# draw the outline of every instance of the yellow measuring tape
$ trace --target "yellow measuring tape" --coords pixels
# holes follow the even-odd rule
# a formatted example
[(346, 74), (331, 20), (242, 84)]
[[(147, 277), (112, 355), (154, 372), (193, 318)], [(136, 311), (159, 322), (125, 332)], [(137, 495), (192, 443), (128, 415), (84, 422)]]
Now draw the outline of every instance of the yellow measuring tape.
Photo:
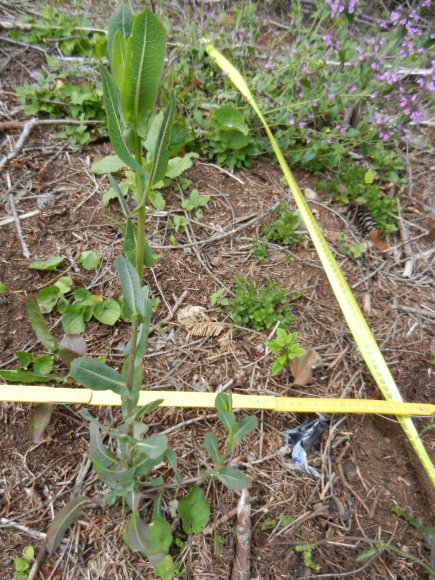
[[(401, 416), (430, 416), (435, 417), (435, 404), (412, 403), (378, 400), (371, 400), (312, 398), (299, 398), (262, 395), (245, 395), (232, 393), (233, 408), (242, 409), (302, 413), (353, 414), (377, 414)], [(90, 389), (53, 387), (21, 385), (0, 385), (0, 400), (6, 402), (83, 404), (101, 406), (121, 406), (121, 397), (111, 391), (94, 391)], [(179, 392), (175, 391), (141, 391), (139, 395), (139, 406), (145, 405), (158, 399), (162, 399), (161, 407), (197, 408), (215, 408), (216, 393)]]
[[(245, 80), (239, 72), (208, 40), (204, 38), (205, 48), (208, 54), (229, 77), (236, 87), (248, 101), (262, 122), (297, 205), (317, 252), (321, 262), (350, 330), (371, 373), (385, 398), (390, 401), (403, 402), (402, 397), (371, 331), (319, 227), (276, 141)], [(398, 417), (398, 418), (432, 483), (435, 488), (435, 468), (410, 417)]]

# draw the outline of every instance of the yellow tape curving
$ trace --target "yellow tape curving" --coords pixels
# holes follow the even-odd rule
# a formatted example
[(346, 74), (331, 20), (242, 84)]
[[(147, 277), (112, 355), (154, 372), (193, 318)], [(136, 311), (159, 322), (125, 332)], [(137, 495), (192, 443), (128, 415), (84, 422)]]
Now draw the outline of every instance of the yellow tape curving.
[[(281, 412), (342, 414), (377, 414), (403, 416), (413, 415), (435, 417), (435, 405), (431, 404), (399, 402), (380, 400), (321, 398), (303, 398), (283, 397), (267, 395), (245, 395), (232, 393), (233, 407), (238, 409), (265, 410)], [(39, 386), (35, 385), (0, 385), (0, 401), (8, 402), (81, 404), (99, 406), (121, 406), (121, 397), (109, 390), (101, 391), (94, 391), (90, 389)], [(214, 408), (217, 394), (179, 391), (148, 391), (140, 391), (139, 398), (139, 406), (145, 405), (162, 398), (161, 407), (196, 408)]]
[[(371, 331), (319, 227), (276, 141), (245, 80), (239, 72), (208, 40), (204, 38), (205, 48), (208, 54), (227, 75), (247, 100), (262, 122), (297, 205), (317, 252), (323, 267), (351, 332), (370, 371), (385, 399), (398, 402), (404, 401)], [(412, 421), (409, 417), (398, 417), (400, 423), (417, 454), (432, 483), (435, 488), (435, 467), (430, 458)]]

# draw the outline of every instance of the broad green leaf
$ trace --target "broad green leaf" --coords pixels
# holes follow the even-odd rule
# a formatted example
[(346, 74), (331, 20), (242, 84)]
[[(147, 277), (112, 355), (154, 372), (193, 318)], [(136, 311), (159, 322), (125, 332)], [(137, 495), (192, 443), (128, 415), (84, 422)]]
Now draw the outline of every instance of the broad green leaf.
[(248, 416), (250, 417), (245, 417), (238, 422), (236, 426), (232, 431), (231, 435), (232, 451), (242, 440), (242, 439), (257, 427), (258, 423), (257, 417), (253, 416)]
[(172, 94), (162, 122), (156, 143), (155, 149), (153, 153), (153, 163), (149, 180), (149, 187), (152, 188), (155, 183), (157, 183), (165, 177), (166, 172), (169, 160), (169, 154), (168, 152), (170, 139), (171, 129), (173, 121), (175, 109), (175, 99), (173, 94)]
[(90, 291), (85, 288), (80, 288), (74, 292), (74, 298), (76, 302), (83, 306), (93, 306), (94, 302), (93, 297)]
[(73, 284), (73, 280), (69, 277), (65, 276), (60, 278), (55, 282), (54, 286), (58, 288), (61, 294), (63, 295), (71, 291)]
[(56, 305), (61, 295), (59, 288), (55, 286), (50, 286), (40, 291), (36, 296), (36, 300), (39, 306), (42, 313), (45, 314), (52, 312)]
[(85, 357), (81, 357), (73, 361), (71, 365), (71, 373), (74, 379), (80, 384), (88, 388), (95, 390), (111, 390), (120, 395), (124, 395), (128, 393), (124, 380), (118, 372), (104, 363), (96, 359)]
[(35, 357), (32, 353), (29, 353), (24, 351), (20, 351), (15, 354), (20, 362), (23, 369), (27, 369), (33, 362)]
[(193, 165), (193, 159), (200, 157), (198, 154), (193, 152), (189, 152), (183, 157), (175, 157), (169, 160), (168, 165), (166, 172), (166, 177), (173, 179), (181, 174), (188, 169)]
[(164, 199), (162, 195), (158, 192), (154, 190), (150, 190), (148, 194), (148, 200), (156, 209), (161, 211), (164, 210), (166, 204)]
[(23, 551), (23, 555), (24, 559), (30, 562), (34, 559), (34, 554), (35, 554), (33, 546), (26, 546)]
[(103, 302), (97, 303), (93, 309), (93, 316), (100, 322), (107, 325), (111, 326), (115, 324), (121, 315), (121, 308), (117, 302), (113, 300), (104, 300)]
[(126, 54), (127, 44), (126, 39), (122, 31), (118, 29), (113, 40), (113, 46), (112, 50), (111, 61), (112, 70), (116, 83), (120, 89), (123, 85), (123, 81), (125, 69)]
[(163, 401), (163, 399), (158, 399), (154, 401), (153, 401), (142, 407), (135, 413), (134, 420), (137, 421), (141, 419), (145, 414), (149, 414), (150, 413), (159, 407)]
[(87, 352), (86, 341), (82, 335), (76, 334), (65, 334), (59, 344), (59, 355), (62, 361), (66, 366), (70, 367), (72, 361), (76, 358), (81, 356), (85, 356)]
[(22, 572), (26, 574), (22, 576), (19, 577), (21, 578), (25, 578), (29, 577), (27, 572), (30, 568), (30, 564), (28, 560), (24, 558), (17, 556), (16, 556), (14, 560), (15, 571), (18, 573)]
[(148, 526), (141, 518), (139, 512), (133, 512), (130, 517), (124, 532), (124, 540), (131, 551), (144, 553), (149, 545), (150, 538), (150, 534)]
[(126, 163), (120, 159), (119, 155), (108, 155), (93, 164), (90, 169), (91, 172), (97, 175), (102, 175), (106, 174), (117, 173), (121, 169), (126, 168)]
[(32, 269), (40, 271), (49, 271), (56, 270), (58, 266), (62, 264), (65, 258), (61, 256), (54, 256), (44, 260), (38, 260), (33, 262), (27, 266), (28, 269)]
[(123, 162), (134, 170), (146, 175), (142, 165), (135, 160), (130, 153), (124, 138), (124, 128), (119, 115), (119, 96), (117, 87), (113, 79), (106, 69), (101, 66), (100, 71), (102, 78), (103, 87), (104, 103), (106, 110), (108, 129), (110, 139), (113, 147), (118, 156)]
[(98, 426), (92, 422), (91, 422), (89, 426), (90, 436), (90, 444), (89, 455), (92, 460), (96, 460), (97, 462), (105, 467), (109, 467), (113, 465), (118, 461), (114, 453), (108, 450), (103, 444)]
[(67, 307), (63, 315), (61, 320), (63, 329), (66, 334), (82, 334), (86, 329), (86, 324), (84, 320), (84, 314), (85, 306), (81, 304), (74, 304)]
[(33, 441), (37, 443), (41, 442), (43, 435), (43, 433), (50, 420), (52, 412), (54, 408), (54, 404), (41, 404), (36, 406), (32, 413), (30, 420), (28, 429)]
[(57, 352), (57, 341), (51, 333), (44, 319), (36, 300), (33, 298), (27, 301), (27, 314), (32, 327), (39, 341), (44, 346), (51, 352)]
[(147, 455), (150, 459), (155, 459), (159, 457), (164, 453), (167, 448), (167, 436), (163, 434), (156, 434), (149, 437), (144, 440), (139, 442), (135, 444), (135, 449)]
[(166, 35), (164, 26), (158, 17), (151, 10), (146, 9), (134, 18), (131, 35), (127, 43), (126, 67), (122, 92), (122, 104), (124, 116), (127, 122), (135, 125), (137, 132), (145, 138), (149, 118), (155, 107), (160, 79), (163, 69), (166, 46)]
[(0, 281), (0, 294), (5, 293), (8, 291), (8, 288), (4, 283)]
[(210, 118), (210, 122), (212, 126), (222, 131), (238, 131), (247, 136), (249, 132), (249, 128), (244, 119), (244, 117), (238, 110), (233, 107), (225, 105), (214, 111)]
[(208, 524), (210, 517), (210, 508), (202, 490), (197, 487), (193, 487), (187, 497), (186, 497), (179, 501), (178, 506), (178, 512), (180, 516), (183, 530), (187, 534), (200, 533)]
[(118, 461), (116, 464), (106, 467), (94, 459), (93, 463), (93, 467), (96, 473), (98, 473), (103, 481), (108, 484), (116, 484), (125, 487), (134, 483), (135, 468), (129, 466), (125, 461)]
[(78, 496), (73, 499), (58, 512), (48, 529), (45, 543), (48, 553), (53, 554), (60, 544), (66, 531), (77, 518), (81, 510), (88, 505), (92, 503), (90, 499), (85, 496)]
[(8, 382), (30, 383), (38, 383), (55, 381), (58, 382), (62, 382), (65, 378), (58, 375), (50, 374), (40, 374), (30, 371), (18, 369), (9, 370), (5, 369), (0, 370), (0, 375), (4, 380)]
[(167, 554), (161, 562), (154, 568), (154, 572), (163, 580), (172, 580), (177, 577), (181, 576), (179, 567), (175, 564), (171, 555)]
[(204, 442), (204, 446), (206, 450), (210, 456), (214, 464), (218, 466), (222, 463), (222, 459), (219, 452), (219, 442), (217, 437), (213, 432), (209, 432), (205, 434)]
[(110, 20), (108, 25), (107, 42), (107, 55), (110, 62), (113, 54), (113, 46), (115, 37), (118, 30), (120, 30), (127, 41), (131, 33), (132, 26), (134, 17), (131, 11), (125, 4), (121, 4), (121, 6), (115, 11)]
[(46, 375), (52, 371), (54, 362), (53, 356), (49, 355), (42, 355), (34, 359), (33, 365), (33, 369), (37, 374)]
[(148, 131), (146, 137), (143, 142), (145, 148), (151, 155), (153, 158), (156, 147), (157, 141), (163, 121), (163, 111), (161, 111), (154, 115), (149, 124)]
[(114, 266), (119, 275), (120, 280), (123, 292), (124, 299), (133, 313), (144, 314), (143, 305), (143, 299), (140, 281), (136, 270), (130, 262), (124, 256), (118, 256), (115, 261)]
[(128, 216), (127, 220), (126, 229), (124, 240), (124, 252), (127, 257), (134, 268), (136, 265), (136, 242), (135, 227), (132, 220)]
[(218, 479), (227, 487), (231, 490), (240, 491), (248, 487), (249, 483), (249, 478), (243, 473), (236, 469), (227, 467), (222, 467), (217, 473)]
[(148, 526), (150, 534), (149, 544), (146, 549), (145, 553), (150, 562), (154, 566), (160, 564), (168, 552), (172, 543), (173, 539), (171, 527), (167, 521), (161, 517), (154, 517), (152, 521)]
[(77, 261), (84, 269), (88, 271), (97, 270), (101, 260), (101, 255), (96, 252), (92, 250), (87, 250), (81, 252), (78, 260)]

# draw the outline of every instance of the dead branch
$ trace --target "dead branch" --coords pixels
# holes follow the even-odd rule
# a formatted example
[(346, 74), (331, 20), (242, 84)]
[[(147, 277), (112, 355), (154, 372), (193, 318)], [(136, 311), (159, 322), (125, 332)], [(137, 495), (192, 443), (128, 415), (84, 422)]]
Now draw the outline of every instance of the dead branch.
[(243, 489), (238, 503), (237, 512), (236, 544), (235, 549), (236, 555), (232, 573), (232, 580), (249, 580), (251, 576), (250, 571), (251, 539), (251, 502), (249, 492), (245, 489)]

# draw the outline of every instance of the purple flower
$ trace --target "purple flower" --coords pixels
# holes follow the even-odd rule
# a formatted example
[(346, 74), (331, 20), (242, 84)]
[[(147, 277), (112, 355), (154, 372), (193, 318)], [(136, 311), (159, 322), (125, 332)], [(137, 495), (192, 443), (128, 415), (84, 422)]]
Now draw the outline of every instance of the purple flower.
[(40, 71), (36, 70), (32, 70), (30, 74), (31, 78), (35, 80), (37, 80), (39, 77), (41, 73)]

